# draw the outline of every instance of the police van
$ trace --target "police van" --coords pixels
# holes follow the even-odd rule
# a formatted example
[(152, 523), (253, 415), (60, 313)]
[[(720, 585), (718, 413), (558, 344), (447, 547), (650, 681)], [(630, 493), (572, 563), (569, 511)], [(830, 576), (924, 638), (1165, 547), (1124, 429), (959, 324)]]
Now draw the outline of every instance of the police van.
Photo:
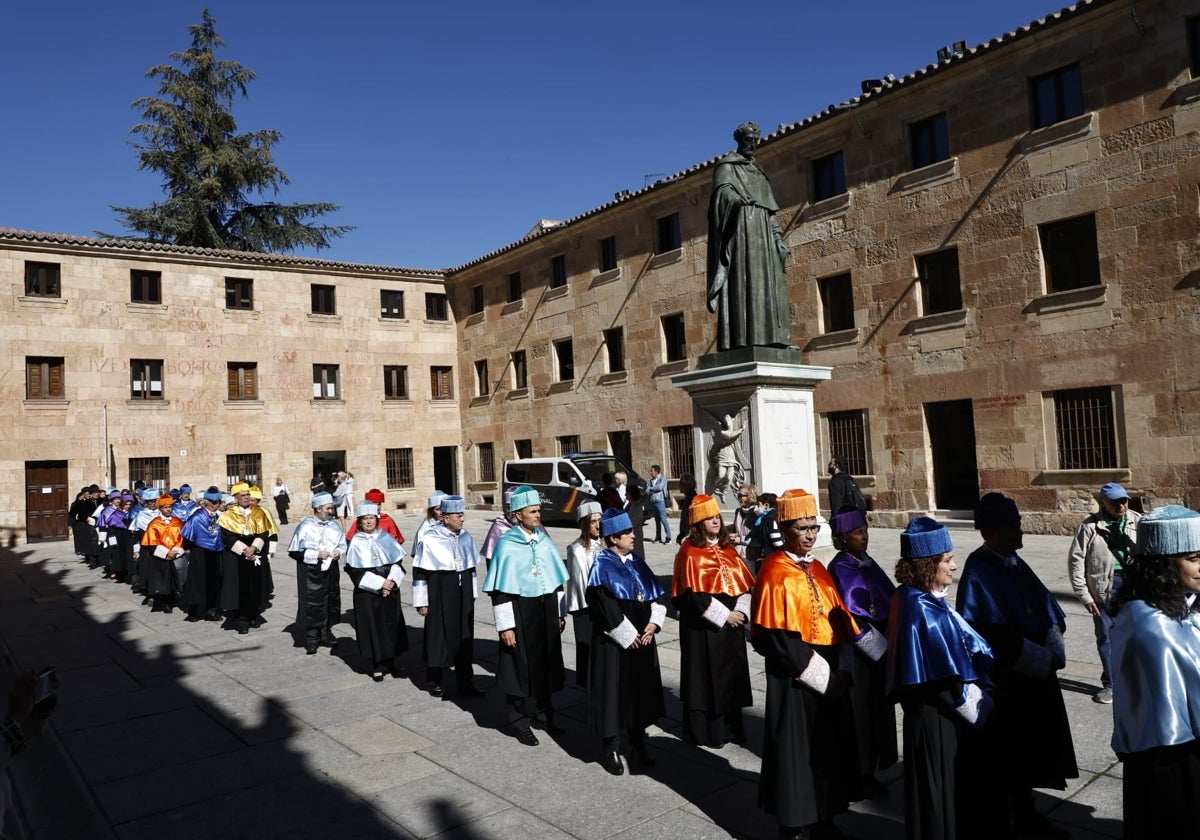
[(586, 501), (595, 500), (602, 486), (601, 477), (604, 472), (624, 472), (628, 477), (628, 484), (645, 489), (645, 481), (623, 461), (613, 455), (598, 451), (570, 452), (558, 457), (532, 458), (505, 461), (503, 479), (504, 489), (526, 485), (538, 490), (541, 500), (542, 522), (546, 524), (576, 524), (578, 506)]

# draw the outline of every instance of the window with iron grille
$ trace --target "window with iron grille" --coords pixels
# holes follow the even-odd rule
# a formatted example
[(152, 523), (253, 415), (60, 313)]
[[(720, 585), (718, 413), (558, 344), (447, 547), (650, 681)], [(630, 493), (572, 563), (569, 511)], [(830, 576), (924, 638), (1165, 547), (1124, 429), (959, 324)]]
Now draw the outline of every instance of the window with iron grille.
[(678, 250), (682, 245), (680, 219), (678, 212), (661, 218), (656, 221), (656, 253), (660, 254)]
[(448, 320), (448, 306), (446, 293), (425, 293), (426, 311), (426, 319), (433, 321), (444, 321)]
[(693, 441), (693, 426), (681, 426), (665, 427), (663, 431), (666, 438), (668, 457), (669, 475), (677, 479), (686, 474), (695, 475), (695, 467)]
[(162, 300), (161, 293), (161, 272), (139, 269), (133, 269), (130, 273), (131, 284), (130, 301), (134, 303), (161, 304)]
[(47, 297), (56, 298), (61, 297), (61, 285), (60, 281), (61, 269), (60, 264), (28, 261), (25, 264), (25, 295), (32, 297)]
[(413, 463), (413, 450), (409, 448), (391, 448), (385, 450), (386, 477), (388, 489), (408, 489), (415, 487)]
[(918, 169), (949, 158), (948, 126), (946, 114), (942, 113), (910, 124), (909, 129), (910, 150), (913, 168)]
[(454, 400), (452, 367), (446, 366), (432, 366), (430, 370), (431, 376), (431, 397), (435, 400)]
[(246, 453), (244, 454), (226, 454), (226, 460), (227, 486), (231, 487), (240, 482), (244, 482), (252, 486), (262, 487), (261, 479), (262, 467), (261, 453)]
[(550, 266), (551, 272), (550, 288), (554, 289), (566, 286), (567, 282), (567, 274), (566, 259), (565, 255), (556, 255), (551, 260)]
[(1101, 281), (1095, 220), (1094, 213), (1078, 217), (1039, 225), (1039, 234), (1046, 279), (1046, 289), (1048, 293), (1101, 285)]
[(521, 272), (513, 272), (508, 275), (507, 290), (507, 302), (511, 303), (520, 300), (523, 294)]
[(402, 319), (405, 317), (404, 303), (404, 292), (400, 290), (393, 290), (385, 289), (380, 291), (381, 307), (381, 318)]
[(1117, 448), (1112, 388), (1107, 386), (1056, 391), (1053, 396), (1059, 469), (1106, 469), (1119, 467)]
[(624, 334), (623, 327), (615, 327), (607, 330), (603, 333), (607, 357), (607, 371), (611, 373), (625, 371), (624, 346)]
[(530, 439), (516, 439), (514, 442), (514, 449), (517, 459), (527, 459), (533, 457), (532, 442)]
[(341, 398), (338, 385), (339, 365), (321, 364), (313, 364), (313, 400), (333, 400)]
[(490, 387), (488, 367), (488, 363), (486, 359), (484, 360), (478, 360), (474, 363), (476, 384), (476, 395), (481, 397), (490, 395)]
[(132, 359), (130, 363), (131, 379), (131, 399), (140, 400), (163, 400), (163, 360), (139, 359)]
[(485, 308), (484, 297), (484, 288), (481, 283), (472, 287), (471, 294), (471, 314), (478, 314), (483, 312)]
[(228, 400), (257, 400), (257, 363), (249, 362), (227, 362)]
[(685, 360), (687, 356), (684, 317), (682, 313), (675, 313), (661, 317), (664, 345), (664, 356), (666, 363)]
[(615, 236), (611, 236), (600, 240), (599, 245), (599, 271), (604, 272), (616, 269), (618, 264), (616, 241)]
[(1033, 128), (1037, 129), (1080, 115), (1084, 112), (1080, 67), (1077, 63), (1031, 78), (1031, 89), (1033, 120)]
[(44, 399), (62, 399), (65, 395), (65, 384), (64, 359), (60, 357), (26, 357), (27, 380), (26, 385), (26, 398), (31, 400)]
[(927, 315), (962, 310), (962, 299), (958, 253), (956, 247), (947, 250), (916, 256), (916, 263), (922, 298), (922, 313)]
[(336, 310), (335, 296), (336, 292), (335, 286), (323, 284), (311, 284), (311, 314), (330, 315), (336, 315)]
[(408, 400), (407, 366), (384, 366), (384, 388), (385, 400)]
[(226, 308), (237, 310), (253, 310), (253, 280), (249, 278), (243, 278), (225, 277), (226, 295)]
[(853, 294), (851, 274), (847, 273), (831, 277), (823, 278), (818, 281), (825, 332), (830, 333), (854, 328)]
[(562, 339), (554, 343), (555, 358), (557, 363), (557, 381), (572, 381), (574, 377), (573, 344), (572, 339)]
[(832, 154), (812, 161), (813, 193), (813, 201), (818, 202), (847, 192), (844, 167), (844, 156), (842, 150)]
[(526, 356), (526, 351), (522, 350), (512, 352), (510, 356), (513, 376), (513, 387), (516, 391), (528, 388), (528, 378)]
[(164, 493), (170, 486), (169, 457), (139, 457), (129, 459), (129, 483), (131, 487), (138, 481), (144, 482), (146, 487), (153, 487)]
[(494, 448), (494, 444), (490, 442), (477, 444), (478, 470), (479, 481), (487, 483), (496, 481)]
[(865, 411), (861, 410), (849, 410), (826, 414), (829, 432), (830, 457), (837, 456), (843, 470), (852, 475), (869, 475), (868, 450), (866, 436)]
[(557, 437), (560, 456), (581, 451), (580, 442), (580, 437), (577, 435), (566, 435)]

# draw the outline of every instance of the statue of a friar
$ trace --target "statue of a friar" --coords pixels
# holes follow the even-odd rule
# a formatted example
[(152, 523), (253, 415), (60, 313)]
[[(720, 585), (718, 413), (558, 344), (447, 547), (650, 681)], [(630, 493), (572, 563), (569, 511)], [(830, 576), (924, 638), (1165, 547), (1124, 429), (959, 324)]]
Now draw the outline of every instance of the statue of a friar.
[(708, 310), (718, 315), (718, 350), (755, 346), (788, 347), (792, 345), (785, 271), (786, 260), (790, 254), (775, 216), (778, 208), (766, 175), (755, 159), (755, 150), (761, 138), (757, 123), (747, 122), (733, 132), (738, 149), (720, 158), (715, 167), (708, 217), (707, 292)]

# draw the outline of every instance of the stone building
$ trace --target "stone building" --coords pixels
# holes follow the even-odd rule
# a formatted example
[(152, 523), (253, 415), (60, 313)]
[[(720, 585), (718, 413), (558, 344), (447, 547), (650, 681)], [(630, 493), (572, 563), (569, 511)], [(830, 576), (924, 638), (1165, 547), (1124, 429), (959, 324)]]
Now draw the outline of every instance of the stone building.
[[(1114, 479), (1150, 502), (1200, 503), (1200, 351), (1192, 340), (1200, 324), (1200, 6), (1184, 0), (1091, 0), (975, 47), (930, 45), (938, 61), (900, 79), (865, 80), (862, 94), (768, 135), (757, 154), (772, 182), (792, 256), (787, 270), (794, 339), (806, 364), (832, 367), (832, 380), (816, 388), (819, 459), (841, 453), (883, 524), (901, 524), (915, 511), (966, 512), (982, 492), (999, 490), (1018, 499), (1028, 530), (1066, 530), (1093, 507), (1091, 492)], [(689, 399), (669, 381), (714, 348), (715, 323), (704, 303), (707, 211), (714, 158), (564, 222), (542, 221), (523, 239), (447, 272), (351, 265), (304, 258), (210, 252), (0, 230), (0, 274), (12, 284), (0, 346), (8, 353), (0, 463), (26, 478), (25, 495), (0, 488), (0, 527), (41, 534), (49, 496), (110, 475), (115, 485), (166, 473), (173, 484), (251, 473), (303, 487), (314, 468), (350, 467), (359, 488), (390, 487), (390, 501), (412, 504), (433, 486), (461, 489), (476, 505), (498, 502), (503, 460), (585, 449), (611, 449), (640, 471), (661, 462), (672, 479), (705, 466)]]
[(421, 507), (431, 487), (457, 488), (460, 430), (454, 380), (455, 328), (447, 307), (440, 272), (347, 264), (303, 258), (229, 252), (0, 230), (0, 276), (8, 281), (0, 355), (8, 359), (0, 386), (0, 466), (24, 481), (0, 487), (0, 526), (11, 537), (27, 529), (30, 540), (66, 534), (65, 510), (81, 486), (97, 481), (128, 488), (139, 479), (167, 488), (187, 482), (199, 490), (214, 482), (224, 489), (241, 478), (260, 484), (268, 495), (277, 475), (291, 487), (294, 511), (307, 508), (312, 474), (347, 469), (355, 475), (358, 500), (372, 486), (388, 489), (389, 503)]

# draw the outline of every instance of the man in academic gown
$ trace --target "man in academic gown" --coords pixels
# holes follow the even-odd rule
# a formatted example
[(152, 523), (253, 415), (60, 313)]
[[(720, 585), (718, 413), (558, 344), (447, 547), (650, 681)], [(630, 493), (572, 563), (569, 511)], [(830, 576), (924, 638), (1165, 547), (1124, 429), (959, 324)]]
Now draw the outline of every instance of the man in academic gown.
[(172, 514), (173, 498), (165, 493), (157, 502), (158, 515), (150, 521), (142, 538), (142, 551), (149, 554), (150, 571), (147, 590), (154, 603), (153, 610), (170, 613), (181, 591), (180, 579), (186, 568), (185, 548), (182, 533), (183, 523)]
[(500, 538), (487, 570), (484, 589), (492, 598), (496, 627), (500, 637), (497, 684), (506, 695), (508, 721), (519, 742), (535, 747), (539, 742), (530, 727), (534, 725), (555, 732), (551, 696), (563, 686), (565, 675), (560, 635), (565, 627), (566, 603), (563, 586), (569, 576), (561, 556), (551, 540), (541, 529), (540, 496), (535, 489), (523, 485), (513, 494), (509, 510), (515, 514), (517, 524)]
[(219, 605), (221, 578), (221, 562), (224, 548), (218, 524), (222, 494), (216, 486), (210, 486), (202, 495), (199, 509), (184, 521), (183, 534), (189, 553), (189, 572), (183, 591), (182, 604), (188, 611), (188, 620), (193, 622), (203, 620), (220, 621)]
[(184, 484), (179, 487), (179, 498), (174, 504), (173, 509), (175, 516), (185, 523), (200, 507), (199, 503), (191, 498), (192, 490), (190, 484)]
[(288, 549), (288, 555), (297, 562), (297, 576), (304, 581), (304, 645), (307, 656), (316, 654), (319, 646), (323, 645), (331, 648), (337, 643), (331, 629), (340, 619), (340, 565), (347, 546), (341, 526), (336, 518), (333, 497), (326, 493), (319, 493), (312, 498), (313, 515), (305, 519), (297, 526)]
[(465, 529), (465, 501), (461, 496), (449, 495), (439, 501), (440, 521), (426, 531), (417, 545), (413, 563), (413, 604), (419, 614), (425, 618), (424, 655), (427, 667), (427, 689), (435, 698), (443, 695), (443, 669), (452, 666), (456, 675), (457, 692), (460, 696), (479, 697), (485, 693), (473, 686), (474, 603), (477, 592), (476, 570), (481, 557), (472, 537)]
[(233, 612), (233, 627), (241, 635), (247, 634), (251, 626), (260, 626), (264, 621), (262, 614), (266, 607), (265, 574), (263, 562), (272, 525), (265, 510), (253, 505), (248, 484), (240, 481), (229, 490), (235, 501), (217, 518), (223, 544), (221, 608)]
[(1065, 666), (1064, 612), (1034, 572), (1016, 553), (1022, 546), (1021, 517), (1014, 501), (996, 492), (984, 494), (974, 511), (974, 521), (985, 543), (966, 559), (957, 594), (957, 610), (990, 644), (996, 660), (990, 675), (996, 686), (996, 712), (986, 735), (1001, 790), (997, 791), (995, 824), (1010, 824), (1017, 833), (1048, 837), (1069, 836), (1034, 809), (1032, 788), (1066, 789), (1066, 779), (1079, 777), (1070, 730), (1057, 671)]

